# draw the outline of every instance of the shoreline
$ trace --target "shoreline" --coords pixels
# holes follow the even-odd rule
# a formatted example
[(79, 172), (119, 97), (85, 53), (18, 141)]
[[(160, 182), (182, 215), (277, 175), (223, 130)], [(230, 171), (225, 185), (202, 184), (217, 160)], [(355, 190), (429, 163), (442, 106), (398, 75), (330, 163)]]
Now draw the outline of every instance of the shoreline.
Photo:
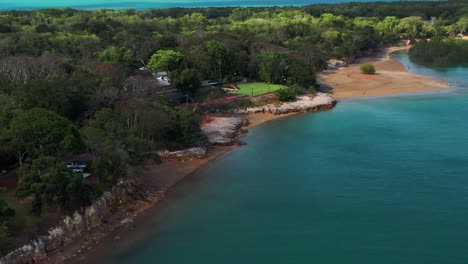
[[(47, 263), (86, 263), (86, 256), (95, 252), (95, 248), (104, 243), (112, 243), (116, 238), (120, 239), (120, 234), (130, 231), (135, 227), (133, 223), (143, 217), (148, 210), (157, 206), (167, 193), (177, 188), (177, 185), (188, 179), (199, 171), (210, 162), (239, 147), (239, 145), (235, 144), (230, 146), (211, 146), (207, 151), (206, 157), (201, 159), (190, 159), (182, 160), (172, 159), (164, 160), (163, 164), (149, 166), (148, 170), (145, 171), (139, 180), (144, 180), (146, 188), (151, 189), (154, 195), (146, 201), (138, 201), (137, 203), (121, 205), (118, 212), (105, 224), (89, 232), (90, 235), (86, 237), (81, 237), (56, 251), (50, 252), (47, 259)], [(292, 116), (315, 112), (289, 112), (291, 113), (277, 115), (266, 113), (253, 113), (241, 115), (250, 122), (244, 128), (249, 129), (264, 124)], [(155, 179), (154, 175), (165, 175)], [(243, 134), (238, 133), (237, 138)], [(325, 111), (326, 109), (317, 111)]]
[[(56, 251), (50, 252), (47, 259), (47, 263), (83, 263), (85, 255), (94, 252), (94, 248), (99, 244), (107, 242), (111, 242), (122, 233), (134, 228), (134, 222), (145, 215), (148, 210), (158, 205), (160, 201), (164, 199), (165, 194), (174, 189), (185, 180), (199, 171), (210, 162), (220, 157), (239, 146), (235, 144), (230, 146), (211, 146), (207, 151), (206, 157), (199, 159), (181, 159), (183, 160), (171, 159), (165, 160), (161, 165), (150, 165), (138, 180), (140, 181), (144, 180), (146, 188), (150, 190), (154, 194), (146, 201), (138, 201), (137, 203), (121, 205), (117, 212), (105, 224), (90, 231), (87, 237), (81, 237)], [(292, 113), (277, 115), (265, 113), (254, 113), (243, 115), (250, 123), (244, 127), (248, 129), (270, 122), (295, 115), (304, 114), (304, 112), (292, 112)], [(164, 175), (155, 179), (154, 175)], [(238, 136), (243, 135), (239, 132)]]
[[(88, 237), (82, 237), (65, 246), (56, 252), (51, 252), (48, 257), (47, 263), (62, 263), (66, 262), (77, 263), (82, 263), (86, 262), (86, 256), (96, 251), (92, 250), (99, 244), (111, 242), (117, 238), (120, 238), (119, 234), (134, 228), (133, 222), (137, 219), (143, 217), (147, 211), (157, 205), (164, 197), (167, 192), (174, 189), (179, 184), (202, 169), (208, 163), (220, 157), (226, 153), (238, 147), (239, 146), (213, 146), (209, 148), (206, 157), (202, 159), (174, 160), (165, 160), (161, 165), (152, 165), (141, 175), (140, 180), (144, 180), (145, 186), (156, 194), (146, 202), (131, 204), (127, 204), (121, 205), (113, 220), (109, 220), (106, 224), (94, 230), (90, 230)], [(430, 77), (414, 74), (407, 72), (402, 64), (391, 58), (391, 54), (394, 52), (407, 49), (409, 47), (388, 48), (371, 57), (359, 59), (357, 63), (353, 63), (347, 68), (335, 71), (333, 75), (340, 76), (342, 72), (348, 75), (347, 71), (358, 69), (361, 63), (368, 62), (382, 62), (392, 61), (394, 65), (398, 64), (400, 68), (390, 68), (390, 72), (397, 72), (415, 76), (411, 78), (429, 79), (439, 84), (434, 90), (426, 89), (420, 91), (409, 90), (397, 93), (393, 90), (386, 93), (374, 95), (363, 93), (358, 89), (350, 94), (346, 94), (338, 93), (333, 95), (338, 99), (356, 98), (365, 97), (376, 97), (388, 95), (405, 94), (443, 90), (450, 88), (447, 83)], [(266, 113), (252, 113), (241, 116), (249, 120), (249, 124), (245, 128), (250, 129), (266, 123), (285, 118), (295, 115), (304, 114), (304, 112), (293, 112), (285, 114), (277, 115)], [(318, 76), (320, 81), (326, 85), (330, 85), (329, 79), (323, 81), (321, 72)], [(130, 220), (123, 224), (122, 218)], [(359, 83), (352, 83), (355, 87)], [(369, 76), (358, 73), (364, 77)], [(333, 85), (334, 91), (336, 93), (336, 89)], [(161, 177), (155, 177), (156, 174)]]
[[(398, 95), (422, 93), (427, 92), (448, 90), (451, 88), (448, 82), (441, 80), (432, 77), (408, 72), (404, 65), (392, 58), (394, 52), (407, 50), (411, 47), (407, 46), (405, 47), (391, 47), (380, 50), (371, 56), (358, 59), (347, 67), (343, 67), (336, 70), (328, 71), (324, 71), (318, 74), (318, 79), (322, 85), (332, 88), (332, 94), (338, 99), (369, 97), (377, 97), (391, 95)], [(370, 63), (375, 65), (377, 73), (370, 75), (360, 73), (360, 66), (366, 63)]]
[[(116, 206), (112, 206), (115, 212), (111, 215), (111, 219), (107, 219), (104, 224), (89, 231), (89, 236), (83, 236), (75, 240), (56, 251), (50, 252), (47, 257), (47, 263), (63, 263), (67, 262), (76, 263), (81, 263), (81, 257), (92, 252), (96, 245), (106, 242), (112, 242), (117, 234), (133, 228), (133, 224), (135, 220), (141, 217), (151, 208), (159, 204), (160, 201), (164, 199), (166, 193), (175, 188), (180, 183), (198, 171), (211, 161), (214, 160), (238, 146), (213, 146), (207, 150), (206, 158), (198, 159), (180, 160), (172, 159), (164, 160), (162, 164), (149, 166), (137, 180), (141, 186), (144, 180), (144, 188), (153, 194), (144, 201), (134, 201)], [(164, 175), (161, 177), (153, 177), (156, 175)]]

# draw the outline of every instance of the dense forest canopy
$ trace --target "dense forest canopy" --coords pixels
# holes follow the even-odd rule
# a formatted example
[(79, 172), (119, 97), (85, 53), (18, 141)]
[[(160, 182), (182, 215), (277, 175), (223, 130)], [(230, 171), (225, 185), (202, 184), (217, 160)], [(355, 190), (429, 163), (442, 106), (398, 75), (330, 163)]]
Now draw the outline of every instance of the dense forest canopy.
[[(203, 101), (219, 91), (211, 87), (202, 87), (202, 80), (226, 82), (244, 79), (285, 85), (291, 88), (278, 91), (285, 100), (290, 100), (304, 89), (313, 89), (316, 82), (314, 73), (322, 68), (325, 61), (331, 58), (350, 60), (363, 51), (400, 42), (404, 39), (449, 38), (468, 32), (468, 1), (443, 2), (356, 3), (333, 5), (317, 5), (304, 7), (171, 9), (138, 11), (134, 10), (95, 10), (51, 9), (32, 11), (9, 11), (0, 13), (0, 169), (21, 167), (18, 197), (34, 196), (34, 212), (39, 215), (45, 206), (67, 210), (71, 202), (86, 201), (110, 186), (119, 178), (131, 176), (149, 160), (158, 160), (153, 150), (165, 148), (172, 149), (204, 145), (206, 141), (199, 128), (200, 114), (174, 106), (186, 103)], [(63, 166), (63, 159), (79, 153), (90, 155), (92, 171), (97, 178), (97, 185), (90, 187), (75, 177)], [(154, 77), (167, 74), (174, 87), (183, 96), (175, 98), (162, 97), (166, 89)], [(4, 203), (0, 203), (0, 237), (8, 236), (5, 226), (13, 214)], [(48, 186), (66, 186), (67, 191), (50, 193)], [(50, 171), (40, 175), (35, 172), (46, 166)], [(253, 102), (239, 101), (239, 105), (248, 105)], [(53, 175), (46, 179), (44, 175)]]

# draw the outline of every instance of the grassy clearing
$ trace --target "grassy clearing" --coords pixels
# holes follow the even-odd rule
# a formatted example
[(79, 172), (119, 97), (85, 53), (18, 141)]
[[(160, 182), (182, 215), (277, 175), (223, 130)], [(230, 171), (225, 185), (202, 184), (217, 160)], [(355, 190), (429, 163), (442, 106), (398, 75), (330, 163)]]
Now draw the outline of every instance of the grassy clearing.
[(239, 90), (234, 91), (230, 91), (229, 93), (234, 94), (244, 95), (251, 96), (255, 96), (271, 92), (273, 92), (279, 89), (285, 87), (282, 85), (274, 84), (270, 84), (259, 82), (254, 82), (252, 83), (244, 83), (238, 84)]

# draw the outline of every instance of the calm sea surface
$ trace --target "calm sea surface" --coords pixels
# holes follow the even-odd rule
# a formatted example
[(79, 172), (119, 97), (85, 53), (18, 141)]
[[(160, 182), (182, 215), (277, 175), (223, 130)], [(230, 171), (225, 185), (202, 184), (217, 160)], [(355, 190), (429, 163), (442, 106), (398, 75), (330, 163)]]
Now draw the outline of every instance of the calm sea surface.
[(410, 64), (406, 54), (396, 54), (397, 58), (413, 71), (456, 81), (459, 88), (452, 91), (429, 94), (346, 100), (341, 102), (333, 110), (316, 114), (307, 114), (269, 123), (251, 130), (244, 138), (248, 145), (234, 150), (204, 168), (173, 191), (166, 200), (136, 223), (136, 228), (115, 241), (109, 241), (106, 248), (98, 248), (99, 254), (86, 257), (88, 263), (166, 263), (175, 264), (198, 263), (210, 264), (267, 263), (287, 263), (432, 264), (468, 264), (468, 97), (466, 77), (468, 73), (467, 68), (429, 69)]
[[(0, 0), (0, 10), (23, 9), (36, 9), (56, 7), (69, 7), (81, 9), (99, 9), (103, 8), (114, 9), (123, 9), (128, 8), (141, 9), (158, 8), (181, 7), (214, 7), (237, 6), (272, 6), (276, 5), (281, 6), (295, 6), (322, 3), (358, 2), (357, 0), (272, 0), (204, 0), (200, 1), (196, 0), (128, 0), (124, 1), (112, 0), (31, 0)], [(359, 0), (359, 2), (374, 2), (395, 1), (397, 0)]]

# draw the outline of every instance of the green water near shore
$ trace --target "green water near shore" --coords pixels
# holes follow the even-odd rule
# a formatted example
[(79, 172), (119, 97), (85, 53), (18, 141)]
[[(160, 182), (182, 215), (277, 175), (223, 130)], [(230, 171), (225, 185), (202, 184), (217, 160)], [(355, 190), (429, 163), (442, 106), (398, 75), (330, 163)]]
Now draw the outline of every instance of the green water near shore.
[[(372, 263), (451, 264), (468, 262), (468, 113), (468, 83), (460, 76), (468, 76), (466, 69), (438, 71), (439, 77), (461, 80), (458, 90), (430, 94), (346, 100), (330, 111), (303, 115), (269, 123), (253, 129), (243, 138), (249, 145), (231, 151), (179, 185), (166, 199), (136, 223), (136, 228), (100, 249), (98, 254), (84, 258), (89, 263), (301, 263)], [(422, 70), (405, 59), (404, 54), (396, 56), (412, 71)]]

